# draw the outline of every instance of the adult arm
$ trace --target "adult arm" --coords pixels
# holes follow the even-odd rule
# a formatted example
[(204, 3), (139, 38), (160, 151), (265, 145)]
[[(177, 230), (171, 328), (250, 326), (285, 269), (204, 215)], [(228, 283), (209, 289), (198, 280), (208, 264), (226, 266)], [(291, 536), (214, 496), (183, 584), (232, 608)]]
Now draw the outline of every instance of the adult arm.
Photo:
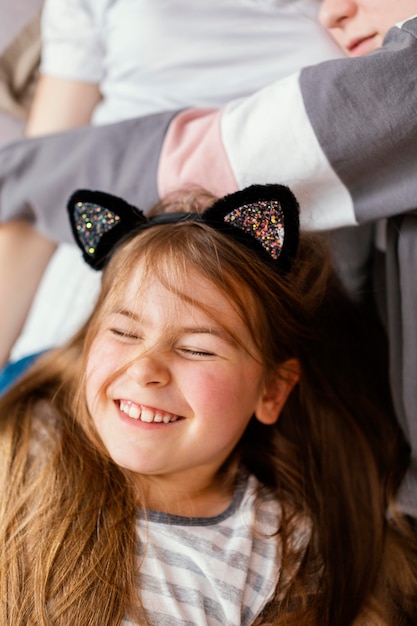
[[(417, 17), (390, 31), (382, 49), (366, 57), (325, 62), (272, 84), (248, 98), (231, 104), (220, 111), (192, 109), (175, 114), (160, 114), (94, 129), (90, 128), (10, 145), (0, 152), (0, 200), (1, 220), (31, 212), (43, 223), (39, 212), (62, 206), (67, 192), (80, 185), (106, 189), (142, 203), (144, 209), (166, 191), (190, 183), (199, 183), (216, 193), (223, 194), (255, 182), (283, 182), (289, 184), (301, 199), (305, 223), (314, 228), (327, 228), (353, 224), (408, 211), (414, 208), (417, 189), (417, 116), (416, 60), (417, 56)], [(150, 193), (143, 192), (145, 186), (153, 189)], [(62, 236), (58, 228), (55, 238)]]
[(45, 0), (42, 13), (41, 29), (42, 41), (41, 75), (38, 82), (26, 130), (27, 137), (62, 131), (88, 124), (95, 107), (101, 99), (99, 85), (103, 75), (104, 51), (100, 29), (100, 15), (93, 10), (94, 4), (77, 0)]
[(366, 57), (325, 62), (272, 84), (248, 98), (228, 105), (221, 111), (191, 109), (178, 113), (160, 114), (98, 128), (88, 128), (39, 139), (13, 144), (0, 151), (0, 220), (30, 216), (49, 237), (68, 240), (68, 231), (59, 223), (67, 219), (58, 209), (75, 187), (84, 186), (104, 189), (123, 196), (147, 210), (156, 199), (171, 189), (197, 182), (217, 194), (224, 194), (253, 183), (278, 181), (290, 185), (301, 201), (303, 225), (316, 230), (356, 224), (409, 211), (415, 207), (417, 194), (417, 80), (417, 18), (389, 31), (383, 48)]
[[(304, 226), (314, 229), (324, 229), (361, 223), (410, 211), (416, 207), (417, 186), (417, 18), (389, 31), (383, 48), (366, 57), (330, 61), (309, 68), (267, 87), (246, 100), (230, 104), (221, 113), (214, 113), (209, 117), (196, 111), (185, 111), (173, 119), (164, 142), (159, 169), (159, 186), (161, 193), (179, 184), (193, 180), (211, 188), (218, 184), (222, 193), (256, 182), (283, 182), (289, 184), (301, 201)], [(210, 166), (215, 166), (214, 177)]]
[(0, 222), (21, 219), (32, 223), (40, 233), (56, 242), (73, 242), (65, 209), (66, 201), (76, 188), (98, 189), (116, 194), (146, 209), (154, 205), (159, 198), (156, 177), (161, 146), (174, 113), (149, 116), (106, 126), (94, 127), (90, 126), (48, 136), (23, 140), (9, 145), (0, 150)]
[[(25, 131), (26, 136), (43, 135), (88, 124), (92, 113), (100, 98), (98, 83), (101, 77), (103, 57), (99, 33), (96, 27), (97, 21), (85, 0), (46, 0), (42, 17), (42, 75), (37, 84), (35, 96)], [(0, 224), (0, 274), (1, 300), (9, 304), (0, 308), (0, 364), (4, 364), (9, 357), (13, 345), (20, 334), (39, 282), (55, 249), (54, 243), (29, 227), (27, 223), (16, 221), (9, 225)], [(16, 290), (17, 283), (21, 288)]]
[(38, 81), (29, 117), (25, 131), (26, 136), (30, 137), (63, 131), (89, 124), (93, 111), (101, 98), (98, 84), (80, 81), (76, 81), (57, 77), (42, 75)]

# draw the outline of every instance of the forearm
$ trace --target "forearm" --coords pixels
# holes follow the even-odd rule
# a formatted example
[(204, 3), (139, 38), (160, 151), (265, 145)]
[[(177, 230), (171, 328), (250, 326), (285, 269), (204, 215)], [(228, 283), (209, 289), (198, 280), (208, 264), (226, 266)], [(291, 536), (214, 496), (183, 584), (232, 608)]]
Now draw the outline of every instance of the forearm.
[(68, 130), (89, 124), (93, 112), (100, 99), (100, 93), (98, 84), (42, 75), (38, 82), (27, 125), (25, 131), (26, 136), (30, 137)]
[(0, 222), (20, 219), (32, 222), (42, 234), (54, 241), (73, 242), (65, 210), (66, 201), (76, 188), (101, 189), (121, 196), (147, 210), (159, 199), (157, 187), (157, 172), (161, 145), (173, 113), (156, 115), (106, 126), (81, 128), (73, 131), (17, 142), (0, 150)]
[(42, 12), (41, 31), (41, 39), (42, 49), (40, 74), (25, 134), (30, 137), (68, 130), (89, 124), (94, 110), (100, 99), (99, 85), (103, 76), (103, 65), (105, 54), (102, 44), (99, 20), (89, 3), (82, 0), (44, 0)]
[(277, 182), (288, 184), (300, 200), (303, 226), (312, 229), (325, 229), (377, 220), (413, 210), (417, 203), (417, 119), (415, 113), (417, 108), (416, 73), (415, 60), (417, 56), (417, 18), (405, 24), (405, 28), (391, 30), (383, 49), (367, 57), (326, 62), (303, 70), (299, 76), (295, 75), (267, 87), (251, 97), (228, 106), (221, 112), (209, 115), (188, 110), (173, 119), (163, 145), (159, 173), (159, 187), (162, 194), (174, 186), (194, 181), (222, 193), (254, 183)]
[(300, 85), (307, 116), (319, 142), (322, 150), (343, 187), (348, 191), (356, 218), (359, 223), (397, 215), (414, 210), (417, 205), (417, 121), (415, 112), (417, 107), (416, 73), (417, 43), (417, 17), (404, 25), (402, 29), (396, 28), (389, 32), (382, 49), (370, 56), (340, 62), (328, 63), (304, 70), (301, 75)]

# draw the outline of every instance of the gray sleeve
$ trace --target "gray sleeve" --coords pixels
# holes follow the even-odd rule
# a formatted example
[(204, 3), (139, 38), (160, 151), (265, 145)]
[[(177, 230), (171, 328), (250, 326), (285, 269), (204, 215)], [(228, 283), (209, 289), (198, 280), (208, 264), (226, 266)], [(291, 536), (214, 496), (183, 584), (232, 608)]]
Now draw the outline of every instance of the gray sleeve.
[(87, 127), (39, 138), (22, 140), (7, 146), (0, 151), (0, 222), (15, 219), (25, 219), (34, 224), (39, 231), (55, 241), (73, 242), (64, 208), (66, 201), (74, 190), (81, 188), (98, 189), (119, 195), (146, 211), (159, 199), (157, 187), (157, 173), (160, 151), (167, 128), (174, 113), (163, 113), (100, 127)]
[(417, 203), (417, 19), (411, 19), (400, 28), (392, 28), (386, 37), (383, 48), (365, 57), (332, 61), (302, 70), (300, 84), (307, 114), (321, 147), (331, 166), (351, 195), (357, 220), (360, 223), (413, 210)]

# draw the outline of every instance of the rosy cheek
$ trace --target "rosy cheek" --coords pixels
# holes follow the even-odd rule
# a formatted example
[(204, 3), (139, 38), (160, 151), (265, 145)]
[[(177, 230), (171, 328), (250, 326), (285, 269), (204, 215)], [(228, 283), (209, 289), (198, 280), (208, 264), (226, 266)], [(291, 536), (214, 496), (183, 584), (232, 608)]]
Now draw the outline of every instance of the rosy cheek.
[(196, 393), (196, 397), (202, 406), (224, 406), (225, 398), (230, 390), (230, 384), (227, 375), (222, 372), (198, 371), (190, 367), (186, 380), (186, 389)]
[(97, 371), (106, 370), (111, 371), (113, 363), (119, 359), (119, 355), (115, 346), (111, 341), (100, 340), (93, 343), (89, 355), (87, 362), (87, 371)]
[(247, 379), (242, 371), (238, 374), (234, 372), (225, 371), (220, 374), (209, 376), (204, 384), (202, 393), (207, 403), (210, 403), (212, 409), (224, 413), (225, 407), (229, 407), (231, 411), (240, 411), (242, 407), (246, 409), (247, 405), (251, 398), (251, 392), (253, 381)]

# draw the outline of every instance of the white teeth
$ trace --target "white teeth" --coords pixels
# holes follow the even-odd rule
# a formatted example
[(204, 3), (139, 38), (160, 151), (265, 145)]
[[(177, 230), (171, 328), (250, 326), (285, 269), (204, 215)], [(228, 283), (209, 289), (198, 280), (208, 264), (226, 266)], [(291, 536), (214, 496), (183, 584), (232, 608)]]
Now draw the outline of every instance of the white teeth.
[(166, 424), (168, 423), (177, 421), (178, 417), (172, 416), (158, 412), (154, 412), (152, 409), (134, 404), (130, 401), (120, 401), (119, 406), (120, 410), (131, 418), (136, 420), (140, 419), (140, 421), (147, 423), (151, 423), (153, 422), (158, 423), (162, 422)]
[(142, 410), (141, 417), (141, 421), (148, 423), (150, 423), (154, 421), (154, 413), (151, 409), (147, 408), (143, 408)]
[(140, 417), (140, 411), (139, 407), (138, 407), (131, 405), (128, 410), (128, 416), (136, 420)]

